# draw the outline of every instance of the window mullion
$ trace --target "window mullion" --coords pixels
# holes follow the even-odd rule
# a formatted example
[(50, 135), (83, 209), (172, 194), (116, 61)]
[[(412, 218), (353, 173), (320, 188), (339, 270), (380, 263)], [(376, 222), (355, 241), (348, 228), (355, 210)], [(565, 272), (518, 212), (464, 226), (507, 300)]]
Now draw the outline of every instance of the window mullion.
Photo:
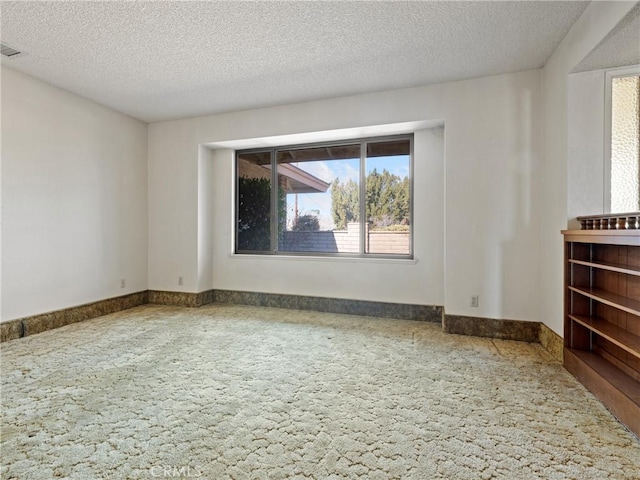
[(278, 250), (278, 224), (279, 220), (278, 215), (278, 199), (279, 191), (276, 153), (275, 149), (271, 151), (271, 182), (272, 186), (271, 191), (271, 207), (270, 226), (271, 236), (270, 249), (272, 254), (277, 254)]
[(359, 229), (360, 239), (359, 255), (364, 256), (366, 252), (366, 182), (365, 159), (367, 148), (366, 142), (362, 142), (360, 145), (360, 202)]

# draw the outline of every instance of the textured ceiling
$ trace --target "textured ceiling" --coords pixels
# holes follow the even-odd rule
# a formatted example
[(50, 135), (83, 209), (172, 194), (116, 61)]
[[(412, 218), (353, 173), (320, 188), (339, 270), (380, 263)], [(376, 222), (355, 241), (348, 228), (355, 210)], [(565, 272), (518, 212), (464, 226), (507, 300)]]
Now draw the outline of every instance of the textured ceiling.
[(572, 72), (579, 72), (640, 64), (640, 1), (620, 22), (603, 40)]
[(2, 42), (23, 52), (21, 56), (1, 60), (5, 65), (145, 121), (155, 121), (428, 84), (538, 68), (542, 66), (589, 2), (354, 2), (224, 2), (59, 2), (1, 1)]

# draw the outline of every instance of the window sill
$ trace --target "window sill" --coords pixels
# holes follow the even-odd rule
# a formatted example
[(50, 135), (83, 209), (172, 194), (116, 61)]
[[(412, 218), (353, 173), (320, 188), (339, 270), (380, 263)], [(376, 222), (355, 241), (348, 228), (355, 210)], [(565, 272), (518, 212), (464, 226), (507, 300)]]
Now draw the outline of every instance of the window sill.
[(414, 265), (418, 263), (419, 259), (401, 258), (371, 257), (330, 256), (296, 255), (279, 254), (277, 255), (265, 254), (267, 255), (253, 254), (242, 254), (230, 253), (229, 257), (235, 260), (263, 260), (276, 261), (329, 262), (356, 263), (368, 263), (410, 265)]

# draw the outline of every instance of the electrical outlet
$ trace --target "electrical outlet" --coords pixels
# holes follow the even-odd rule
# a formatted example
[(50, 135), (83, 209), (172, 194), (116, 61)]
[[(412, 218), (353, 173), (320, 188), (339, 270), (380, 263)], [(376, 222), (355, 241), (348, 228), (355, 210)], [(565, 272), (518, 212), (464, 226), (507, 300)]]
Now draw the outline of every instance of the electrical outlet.
[(183, 277), (181, 276), (179, 277), (178, 278), (178, 285), (182, 286), (183, 284)]
[(479, 295), (474, 295), (471, 297), (470, 306), (476, 308), (479, 306)]
[(125, 288), (126, 286), (126, 279), (121, 279), (120, 286), (120, 288)]

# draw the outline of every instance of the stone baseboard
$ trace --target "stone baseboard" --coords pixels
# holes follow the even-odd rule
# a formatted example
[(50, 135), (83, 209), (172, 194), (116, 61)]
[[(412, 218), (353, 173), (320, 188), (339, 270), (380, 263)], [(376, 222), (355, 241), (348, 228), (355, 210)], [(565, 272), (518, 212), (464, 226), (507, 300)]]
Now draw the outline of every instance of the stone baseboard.
[(197, 308), (213, 302), (214, 294), (214, 290), (209, 290), (202, 292), (196, 293), (148, 290), (148, 303), (162, 305), (187, 307), (192, 308)]
[(213, 290), (213, 299), (215, 303), (223, 303), (315, 311), (320, 312), (346, 314), (379, 317), (432, 322), (441, 323), (443, 314), (443, 307), (439, 306), (417, 305), (343, 299), (294, 295), (222, 290)]
[(39, 333), (66, 325), (98, 317), (148, 303), (147, 290), (122, 296), (116, 297), (46, 313), (0, 323), (0, 342), (20, 338)]
[(209, 290), (198, 293), (159, 291), (149, 290), (51, 312), (0, 323), (0, 342), (19, 338), (149, 303), (154, 304), (195, 308), (212, 303), (223, 303), (316, 311), (321, 312), (401, 319), (441, 323), (443, 331), (448, 333), (540, 343), (558, 362), (563, 360), (563, 339), (544, 324), (537, 322), (492, 319), (444, 314), (444, 307), (438, 306), (392, 303), (306, 296), (225, 290)]
[(445, 314), (442, 325), (445, 332), (455, 334), (483, 337), (531, 342), (539, 342), (540, 323), (536, 322), (513, 320), (505, 320), (465, 316)]
[(564, 339), (543, 323), (540, 323), (539, 343), (552, 355), (552, 357), (562, 363), (564, 358)]

